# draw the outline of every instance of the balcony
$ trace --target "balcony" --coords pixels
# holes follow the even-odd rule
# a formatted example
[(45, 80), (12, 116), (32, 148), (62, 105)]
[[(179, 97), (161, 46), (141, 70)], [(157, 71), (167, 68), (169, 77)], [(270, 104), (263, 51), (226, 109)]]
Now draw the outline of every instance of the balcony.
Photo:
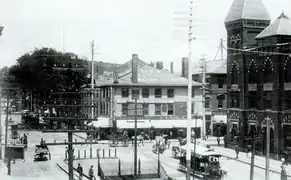
[(231, 90), (234, 91), (239, 91), (239, 89), (238, 84), (232, 84), (231, 86)]
[(248, 91), (257, 91), (257, 84), (248, 84)]
[(266, 91), (273, 91), (273, 83), (264, 83), (263, 86), (263, 90)]
[(291, 90), (291, 82), (286, 82), (288, 83), (284, 83), (284, 90)]

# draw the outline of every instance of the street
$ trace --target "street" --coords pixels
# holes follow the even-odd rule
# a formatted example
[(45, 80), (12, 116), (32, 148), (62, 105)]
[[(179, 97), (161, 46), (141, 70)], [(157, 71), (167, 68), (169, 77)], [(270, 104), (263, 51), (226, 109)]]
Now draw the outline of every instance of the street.
[[(46, 180), (58, 178), (66, 179), (67, 175), (57, 167), (56, 163), (62, 164), (63, 166), (67, 165), (63, 161), (65, 154), (65, 146), (51, 146), (49, 147), (52, 157), (51, 161), (41, 162), (33, 162), (33, 160), (35, 145), (40, 143), (40, 139), (43, 138), (46, 142), (63, 141), (68, 138), (65, 133), (43, 133), (39, 131), (19, 131), (20, 135), (24, 133), (28, 133), (28, 147), (25, 153), (25, 161), (18, 160), (15, 164), (12, 164), (12, 176), (10, 177), (6, 176), (7, 170), (3, 163), (1, 163), (1, 180), (2, 180), (2, 175), (4, 179), (36, 179), (41, 178)], [(221, 164), (222, 168), (227, 170), (227, 175), (224, 180), (242, 180), (249, 179), (250, 165), (231, 158), (234, 154), (233, 150), (226, 149), (222, 147), (213, 147), (224, 156), (226, 156), (221, 158)], [(129, 147), (117, 147), (117, 159), (101, 159), (101, 166), (105, 174), (117, 174), (118, 168), (118, 159), (120, 159), (122, 166), (121, 170), (123, 174), (128, 174), (133, 173), (133, 158), (134, 150), (132, 145), (130, 143)], [(97, 173), (97, 149), (105, 149), (105, 156), (109, 156), (109, 149), (111, 149), (111, 156), (114, 156), (115, 150), (106, 143), (109, 141), (101, 141), (105, 144), (92, 145), (92, 157), (95, 159), (89, 159), (89, 154), (90, 145), (74, 145), (76, 158), (78, 150), (80, 150), (80, 157), (84, 157), (84, 150), (86, 150), (86, 156), (88, 159), (84, 160), (74, 160), (74, 166), (76, 167), (80, 162), (84, 169), (84, 173), (88, 172), (90, 166), (93, 165)], [(157, 163), (158, 155), (152, 152), (152, 146), (154, 141), (150, 142), (148, 141), (144, 143), (144, 146), (138, 146), (138, 159), (140, 159), (141, 165), (141, 172), (146, 173), (153, 173), (157, 172)], [(185, 179), (185, 173), (178, 171), (179, 160), (172, 157), (171, 147), (159, 156), (162, 165), (168, 176), (179, 180)], [(255, 167), (254, 180), (265, 180), (265, 173), (264, 169)], [(275, 180), (280, 180), (280, 174), (272, 172), (270, 172), (270, 179)], [(80, 134), (78, 136), (74, 136), (75, 141), (84, 141), (85, 134)], [(16, 122), (20, 121), (19, 117), (15, 116), (11, 118)], [(240, 160), (247, 159), (242, 152), (239, 158)], [(179, 144), (176, 141), (171, 142), (171, 146)], [(262, 163), (256, 156), (256, 160), (258, 159), (258, 164)], [(275, 162), (271, 168), (275, 168), (274, 166)], [(4, 121), (1, 122), (4, 126)], [(4, 118), (2, 115), (2, 121)]]

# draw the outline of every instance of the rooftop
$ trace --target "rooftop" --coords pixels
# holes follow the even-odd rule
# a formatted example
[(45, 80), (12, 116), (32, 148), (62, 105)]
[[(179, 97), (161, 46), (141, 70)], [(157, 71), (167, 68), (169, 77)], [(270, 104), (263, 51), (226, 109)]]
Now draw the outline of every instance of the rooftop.
[[(227, 66), (226, 59), (224, 59), (222, 60), (206, 61), (206, 74), (226, 74), (227, 72)], [(201, 74), (202, 72), (201, 68), (201, 64), (199, 64), (199, 65), (193, 68), (193, 72), (194, 76), (196, 74)]]
[(291, 22), (289, 18), (282, 12), (280, 16), (271, 24), (267, 27), (259, 34), (256, 37), (256, 39), (262, 39), (268, 37), (281, 35), (284, 36), (291, 36)]
[(238, 20), (242, 19), (255, 20), (266, 20), (270, 21), (270, 17), (264, 5), (261, 0), (234, 0), (229, 11), (227, 16), (225, 20), (225, 23), (227, 23)]
[[(188, 79), (176, 74), (170, 72), (166, 70), (160, 70), (153, 67), (141, 60), (138, 60), (138, 83), (132, 83), (131, 78), (132, 78), (131, 65), (131, 60), (121, 66), (128, 68), (122, 68), (123, 72), (119, 72), (118, 75), (118, 83), (113, 83), (113, 77), (103, 78), (95, 81), (98, 87), (103, 86), (187, 86), (188, 84)], [(194, 86), (201, 86), (200, 82), (193, 81), (192, 84)]]

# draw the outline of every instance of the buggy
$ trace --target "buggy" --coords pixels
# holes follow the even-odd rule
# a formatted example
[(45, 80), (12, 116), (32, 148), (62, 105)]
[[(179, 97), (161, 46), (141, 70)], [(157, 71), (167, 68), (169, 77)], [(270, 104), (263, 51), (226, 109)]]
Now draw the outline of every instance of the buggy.
[(51, 160), (51, 155), (49, 150), (47, 146), (48, 145), (36, 145), (35, 149), (34, 162), (42, 161), (46, 161)]
[(121, 141), (122, 146), (127, 147), (129, 144), (129, 139), (128, 135), (125, 135), (121, 132), (115, 132), (117, 133), (112, 133), (112, 134), (108, 136), (110, 146), (114, 147), (118, 146), (118, 145)]

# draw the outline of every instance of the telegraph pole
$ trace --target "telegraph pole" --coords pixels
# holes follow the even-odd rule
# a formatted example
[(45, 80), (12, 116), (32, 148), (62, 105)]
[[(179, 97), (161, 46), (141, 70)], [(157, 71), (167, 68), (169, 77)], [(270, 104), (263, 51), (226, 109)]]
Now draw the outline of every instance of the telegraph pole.
[(134, 142), (135, 140), (134, 147), (134, 174), (136, 177), (137, 173), (137, 99), (138, 97), (137, 92), (136, 90), (134, 95), (135, 103), (135, 119), (134, 124), (135, 122), (135, 128), (134, 133), (135, 137)]
[(222, 61), (224, 57), (223, 50), (224, 50), (223, 47), (223, 39), (221, 37), (220, 42), (220, 47), (221, 55), (221, 59)]
[(191, 176), (190, 177), (191, 167), (191, 125), (192, 117), (191, 113), (192, 105), (192, 40), (194, 39), (196, 39), (192, 37), (192, 12), (193, 0), (190, 0), (189, 17), (189, 21), (188, 40), (188, 52), (189, 50), (188, 59), (188, 92), (187, 111), (187, 136), (186, 155), (186, 165), (187, 167), (186, 180), (190, 180)]
[(251, 161), (250, 176), (250, 180), (255, 180), (253, 179), (254, 175), (254, 164), (255, 158), (256, 144), (256, 135), (257, 134), (253, 133), (252, 142), (252, 148)]
[[(91, 44), (92, 62), (91, 60), (92, 64), (91, 62), (91, 87), (93, 93), (94, 87), (94, 45), (95, 47), (94, 43), (94, 39)], [(93, 103), (94, 99), (94, 95), (92, 92), (91, 97), (92, 106), (93, 106), (94, 102)], [(92, 107), (91, 112), (92, 120), (94, 117), (94, 108)]]
[(205, 94), (206, 86), (206, 62), (204, 56), (201, 60), (202, 68), (202, 102), (203, 106), (202, 111), (202, 136), (200, 137), (205, 137), (206, 135), (206, 124), (205, 111), (205, 107), (206, 97), (205, 99), (206, 93)]
[(266, 146), (266, 159), (265, 178), (267, 180), (269, 180), (269, 167), (270, 151), (270, 118), (267, 117), (265, 120), (266, 120), (266, 143), (267, 141)]
[(2, 159), (2, 94), (1, 96), (2, 92), (2, 90), (0, 87), (0, 159)]

